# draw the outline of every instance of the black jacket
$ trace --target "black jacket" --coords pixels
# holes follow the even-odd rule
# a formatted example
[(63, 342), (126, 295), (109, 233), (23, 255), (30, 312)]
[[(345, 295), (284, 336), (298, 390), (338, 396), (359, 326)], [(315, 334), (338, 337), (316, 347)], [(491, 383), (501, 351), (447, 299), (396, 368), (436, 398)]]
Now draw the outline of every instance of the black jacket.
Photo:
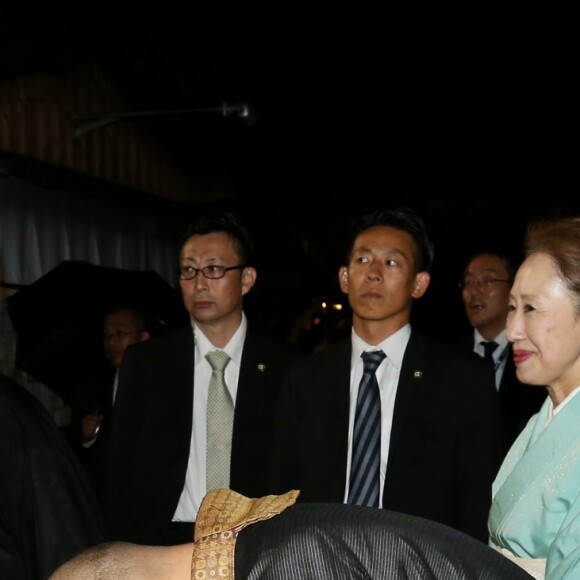
[[(192, 429), (194, 348), (191, 325), (187, 326), (142, 343), (130, 346), (125, 352), (111, 424), (109, 443), (109, 461), (104, 497), (105, 512), (114, 539), (147, 544), (166, 544), (167, 538), (164, 531), (171, 522), (185, 483)], [(300, 354), (256, 329), (248, 322), (236, 398), (233, 432), (231, 466), (231, 489), (250, 497), (258, 497), (267, 493), (269, 466), (269, 447), (272, 435), (274, 415), (284, 368)]]
[(45, 579), (54, 569), (83, 549), (108, 540), (92, 489), (76, 455), (50, 416), (36, 399), (21, 386), (4, 376), (0, 377), (0, 579), (7, 580)]
[[(502, 423), (506, 438), (505, 443), (506, 452), (527, 423), (531, 416), (538, 412), (547, 395), (545, 387), (527, 385), (518, 381), (510, 343), (506, 358), (506, 362), (498, 390), (496, 389), (500, 405)], [(473, 332), (456, 341), (454, 345), (466, 352), (472, 352), (474, 357), (479, 357), (473, 351)]]
[[(488, 512), (491, 504), (491, 485), (500, 464), (502, 448), (499, 433), (499, 411), (490, 373), (485, 372), (485, 363), (413, 330), (404, 355), (395, 403), (383, 499), (384, 508), (438, 521), (486, 541)], [(320, 502), (344, 502), (348, 445), (351, 343), (349, 338), (294, 365), (287, 374), (282, 393), (273, 448), (272, 493), (281, 493), (291, 489), (300, 489), (299, 501)]]

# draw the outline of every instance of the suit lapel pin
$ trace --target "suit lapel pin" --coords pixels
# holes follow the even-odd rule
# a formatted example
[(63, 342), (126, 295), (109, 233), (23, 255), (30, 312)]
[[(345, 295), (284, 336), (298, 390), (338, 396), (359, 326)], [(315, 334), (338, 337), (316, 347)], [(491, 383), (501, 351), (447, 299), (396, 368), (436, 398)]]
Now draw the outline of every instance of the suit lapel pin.
[(414, 371), (414, 373), (413, 375), (415, 379), (419, 379), (422, 378), (422, 371)]
[(262, 363), (259, 363), (257, 366), (257, 370), (260, 372), (265, 372), (266, 368), (266, 365)]

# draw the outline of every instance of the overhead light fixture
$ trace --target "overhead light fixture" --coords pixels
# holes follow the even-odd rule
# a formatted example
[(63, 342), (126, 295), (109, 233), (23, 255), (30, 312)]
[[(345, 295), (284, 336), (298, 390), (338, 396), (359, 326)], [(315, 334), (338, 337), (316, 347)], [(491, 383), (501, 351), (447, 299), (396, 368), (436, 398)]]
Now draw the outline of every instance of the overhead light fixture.
[(256, 115), (255, 110), (249, 102), (245, 101), (234, 103), (230, 103), (223, 101), (221, 106), (189, 109), (115, 112), (107, 113), (91, 113), (83, 114), (69, 113), (68, 116), (74, 126), (74, 133), (75, 137), (79, 137), (97, 129), (103, 128), (112, 124), (125, 120), (152, 117), (195, 114), (209, 114), (220, 113), (222, 117), (236, 117), (242, 120), (246, 125), (253, 125), (256, 121)]

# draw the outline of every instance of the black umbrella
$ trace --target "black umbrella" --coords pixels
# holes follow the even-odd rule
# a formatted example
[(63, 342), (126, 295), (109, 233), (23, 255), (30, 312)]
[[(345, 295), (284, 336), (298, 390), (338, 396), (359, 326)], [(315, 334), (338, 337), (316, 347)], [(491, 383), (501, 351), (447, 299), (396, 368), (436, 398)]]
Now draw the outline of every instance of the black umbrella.
[(154, 271), (134, 271), (100, 266), (78, 261), (64, 261), (45, 275), (6, 299), (6, 307), (18, 338), (16, 360), (16, 367), (53, 389), (67, 402), (75, 398), (74, 390), (92, 374), (100, 371), (104, 362), (102, 343), (102, 326), (104, 313), (110, 306), (131, 304), (142, 309), (147, 319), (147, 325), (153, 335), (186, 323), (188, 319), (179, 291), (173, 288)]

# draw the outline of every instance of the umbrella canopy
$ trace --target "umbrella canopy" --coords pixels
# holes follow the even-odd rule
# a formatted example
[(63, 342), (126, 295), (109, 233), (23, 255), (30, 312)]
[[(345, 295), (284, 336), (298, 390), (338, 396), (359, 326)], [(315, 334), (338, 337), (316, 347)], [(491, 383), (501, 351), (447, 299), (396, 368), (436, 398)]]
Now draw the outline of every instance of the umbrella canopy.
[(6, 307), (18, 338), (16, 358), (16, 366), (54, 390), (67, 402), (75, 398), (74, 390), (92, 374), (101, 371), (105, 362), (102, 345), (103, 316), (108, 308), (118, 305), (131, 305), (139, 308), (145, 313), (148, 328), (153, 335), (186, 323), (188, 319), (179, 291), (173, 288), (154, 271), (134, 271), (100, 266), (78, 261), (65, 261), (32, 284), (6, 299)]

